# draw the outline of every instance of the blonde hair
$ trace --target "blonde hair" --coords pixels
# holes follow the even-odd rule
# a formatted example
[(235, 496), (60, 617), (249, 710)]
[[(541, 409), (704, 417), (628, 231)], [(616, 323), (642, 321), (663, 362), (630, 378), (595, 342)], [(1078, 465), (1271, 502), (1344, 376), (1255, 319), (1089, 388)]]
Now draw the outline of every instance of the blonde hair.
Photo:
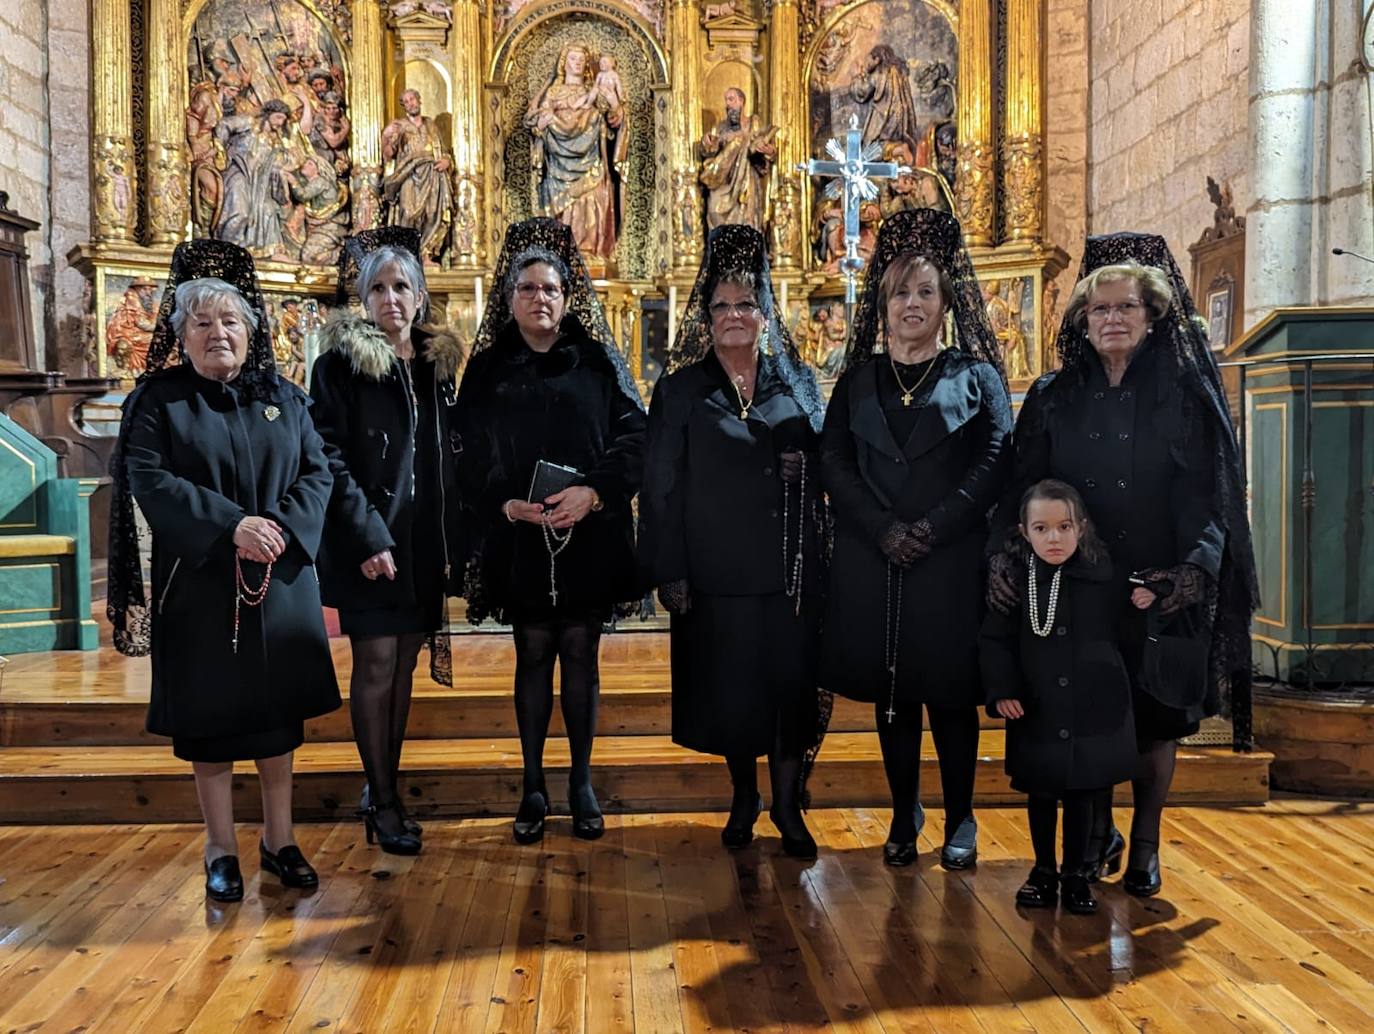
[(1142, 265), (1134, 260), (1100, 267), (1082, 278), (1075, 286), (1065, 309), (1065, 319), (1076, 329), (1083, 330), (1086, 325), (1088, 305), (1092, 295), (1101, 284), (1132, 280), (1137, 286), (1151, 323), (1158, 321), (1167, 314), (1173, 301), (1173, 291), (1166, 275), (1159, 267)]

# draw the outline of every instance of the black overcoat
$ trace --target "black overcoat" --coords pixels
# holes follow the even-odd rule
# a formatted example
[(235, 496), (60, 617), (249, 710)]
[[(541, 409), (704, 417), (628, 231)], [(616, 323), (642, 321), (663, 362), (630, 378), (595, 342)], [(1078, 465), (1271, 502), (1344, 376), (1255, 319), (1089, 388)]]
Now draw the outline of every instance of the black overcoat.
[[(205, 379), (185, 364), (143, 382), (125, 404), (129, 426), (125, 455), (131, 490), (152, 531), (152, 685), (147, 727), (154, 734), (192, 738), (233, 737), (282, 728), (335, 709), (340, 702), (313, 564), (321, 536), (331, 480), (323, 449), (308, 412), (309, 401), (298, 388), (279, 378), (267, 400), (251, 399), (236, 386)], [(262, 607), (241, 607), (238, 652), (232, 646), (236, 587), (233, 531), (245, 516), (267, 516), (283, 527), (288, 547), (272, 566), (270, 586)], [(261, 583), (265, 567), (244, 561), (244, 576), (252, 588)]]
[[(1006, 720), (1006, 771), (1018, 792), (1051, 794), (1109, 787), (1133, 777), (1138, 758), (1132, 710), (1131, 684), (1117, 644), (1122, 614), (1130, 606), (1119, 582), (1113, 578), (1110, 561), (1089, 564), (1079, 552), (1064, 565), (1053, 625), (1048, 637), (1037, 637), (1031, 629), (1026, 567), (1019, 567), (1020, 605), (1009, 616), (989, 609), (980, 635), (980, 661), (989, 713), (996, 717), (995, 703), (1002, 699), (1017, 699), (1026, 710), (1023, 718)], [(1046, 617), (1054, 568), (1037, 561), (1038, 619)]]
[[(1166, 374), (1159, 349), (1147, 340), (1128, 368), (1119, 386), (1112, 388), (1095, 353), (1086, 357), (1084, 383), (1067, 392), (1052, 373), (1038, 380), (1029, 392), (1016, 423), (1013, 478), (996, 517), (990, 548), (999, 548), (1018, 523), (1019, 499), (1026, 488), (1045, 477), (1063, 480), (1078, 489), (1099, 534), (1109, 549), (1120, 589), (1131, 572), (1191, 563), (1216, 579), (1224, 550), (1225, 530), (1215, 502), (1215, 448), (1205, 411)], [(1132, 608), (1124, 618), (1121, 649), (1138, 690), (1150, 691), (1140, 676), (1148, 615)], [(1171, 686), (1166, 702), (1195, 718), (1202, 717), (1205, 679), (1190, 679), (1186, 694)], [(1209, 634), (1199, 605), (1183, 620), (1204, 643)]]
[[(416, 328), (413, 332), (416, 359), (411, 362), (414, 406), (400, 361), (382, 333), (367, 321), (348, 317), (331, 323), (311, 376), (312, 416), (323, 440), (334, 482), (319, 565), (324, 602), (341, 609), (422, 608), (437, 625), (445, 591), (457, 591), (465, 548), (455, 462), (462, 445), (453, 415), (456, 402), (454, 376), (461, 352), (453, 335)], [(398, 571), (395, 579), (367, 579), (360, 569), (364, 560), (390, 548)]]
[(562, 338), (545, 354), (530, 349), (511, 320), (489, 348), (471, 357), (461, 383), (457, 405), (463, 448), (458, 471), (474, 534), (479, 540), (482, 603), (501, 619), (532, 620), (550, 610), (550, 557), (541, 525), (508, 521), (501, 510), (508, 499), (527, 500), (538, 459), (582, 471), (581, 483), (596, 489), (604, 505), (574, 526), (572, 539), (555, 560), (559, 609), (564, 613), (598, 611), (637, 599), (632, 501), (640, 486), (646, 416), (642, 408), (623, 391), (603, 346), (587, 336), (573, 316), (565, 317)]
[(961, 352), (946, 349), (933, 361), (940, 364), (915, 402), (923, 411), (906, 443), (897, 442), (885, 416), (879, 385), (879, 361), (867, 362), (842, 375), (829, 402), (822, 438), (821, 473), (835, 519), (835, 540), (823, 637), (820, 684), (825, 688), (860, 701), (887, 700), (891, 678), (885, 662), (889, 624), (888, 563), (878, 545), (893, 520), (930, 520), (935, 532), (934, 552), (900, 573), (900, 613), (890, 623), (898, 630), (896, 699), (947, 707), (982, 703), (976, 644), (983, 608), (982, 550), (987, 535), (989, 511), (1004, 490), (1009, 466), (1010, 408), (1006, 390), (995, 368)]

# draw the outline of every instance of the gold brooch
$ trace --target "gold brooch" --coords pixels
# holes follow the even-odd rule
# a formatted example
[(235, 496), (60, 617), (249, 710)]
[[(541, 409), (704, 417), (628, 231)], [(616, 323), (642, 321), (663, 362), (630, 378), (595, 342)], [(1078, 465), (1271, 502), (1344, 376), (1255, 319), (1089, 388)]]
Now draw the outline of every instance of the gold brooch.
[(281, 415), (281, 411), (276, 405), (268, 405), (264, 410), (264, 415), (268, 421), (274, 421)]

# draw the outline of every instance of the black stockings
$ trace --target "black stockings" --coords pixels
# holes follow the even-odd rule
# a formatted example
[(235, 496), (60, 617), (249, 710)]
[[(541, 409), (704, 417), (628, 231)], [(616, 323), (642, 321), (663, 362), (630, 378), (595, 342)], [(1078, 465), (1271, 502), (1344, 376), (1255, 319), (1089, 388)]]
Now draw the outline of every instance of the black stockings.
[(590, 797), (590, 762), (597, 720), (599, 697), (598, 651), (602, 625), (596, 620), (558, 620), (514, 624), (516, 663), (514, 686), (515, 706), (524, 766), (523, 793), (543, 792), (547, 800), (543, 771), (543, 754), (553, 707), (553, 672), (555, 660), (561, 667), (560, 700), (571, 752), (570, 793), (584, 792)]
[[(1066, 874), (1080, 874), (1085, 868), (1095, 803), (1102, 795), (1102, 791), (1070, 791), (1063, 794), (1062, 872)], [(1060, 798), (1054, 795), (1030, 794), (1027, 803), (1027, 811), (1036, 868), (1056, 872), (1055, 834), (1057, 825)]]
[[(398, 801), (398, 778), (400, 759), (411, 701), (413, 672), (424, 637), (422, 633), (394, 636), (351, 636), (352, 668), (350, 683), (350, 715), (354, 736), (368, 781), (370, 802), (380, 809), (387, 809)], [(378, 815), (378, 825), (386, 834), (397, 835), (401, 830), (400, 814), (393, 809)]]
[[(785, 745), (780, 722), (774, 745), (768, 756), (772, 799), (771, 813), (780, 832), (791, 837), (804, 837), (808, 835), (802, 818), (800, 799), (801, 756)], [(733, 795), (729, 824), (739, 826), (752, 825), (758, 800), (757, 759), (749, 754), (726, 757), (733, 787)]]
[(1158, 850), (1161, 819), (1175, 769), (1177, 743), (1173, 740), (1150, 742), (1141, 753), (1139, 773), (1133, 781), (1134, 815), (1132, 823), (1128, 868), (1146, 868)]
[[(906, 705), (889, 723), (886, 704), (875, 704), (875, 716), (884, 765), (893, 803), (893, 819), (888, 841), (908, 844), (915, 839), (921, 758), (920, 747), (923, 728), (921, 705)], [(972, 707), (960, 708), (929, 708), (931, 732), (938, 756), (944, 799), (946, 839), (952, 836), (965, 819), (971, 816), (979, 730), (978, 711)]]

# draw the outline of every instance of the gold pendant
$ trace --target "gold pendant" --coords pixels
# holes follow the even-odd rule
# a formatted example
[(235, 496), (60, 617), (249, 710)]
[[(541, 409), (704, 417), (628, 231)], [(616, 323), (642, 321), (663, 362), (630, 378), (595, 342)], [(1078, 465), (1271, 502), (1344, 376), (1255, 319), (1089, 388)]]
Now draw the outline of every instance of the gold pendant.
[(739, 416), (741, 420), (747, 420), (747, 410), (741, 409)]
[(904, 407), (908, 407), (912, 404), (913, 397), (912, 393), (908, 392), (902, 395), (902, 403)]
[(280, 416), (281, 411), (276, 405), (268, 405), (264, 410), (264, 416), (269, 422), (274, 421)]

